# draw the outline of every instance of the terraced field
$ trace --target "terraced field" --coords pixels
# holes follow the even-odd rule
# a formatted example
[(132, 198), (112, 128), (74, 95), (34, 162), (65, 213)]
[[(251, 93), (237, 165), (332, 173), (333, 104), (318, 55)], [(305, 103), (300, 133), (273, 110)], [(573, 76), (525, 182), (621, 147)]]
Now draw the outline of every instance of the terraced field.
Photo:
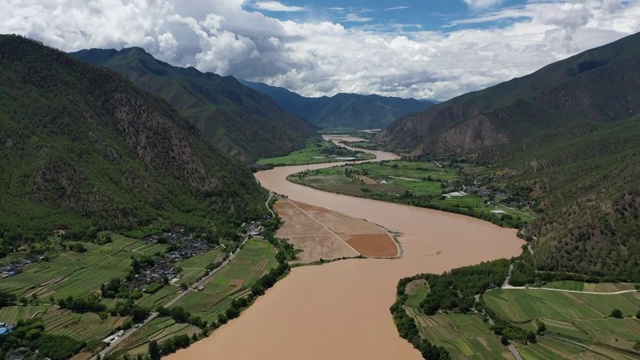
[(101, 340), (108, 336), (114, 329), (128, 321), (130, 317), (115, 317), (109, 316), (103, 320), (96, 314), (92, 313), (79, 314), (66, 310), (59, 309), (44, 313), (43, 318), (47, 332), (55, 335), (62, 335), (67, 336), (75, 340), (88, 342)]
[(148, 342), (151, 340), (155, 340), (160, 343), (175, 336), (185, 334), (190, 336), (201, 331), (200, 329), (188, 324), (180, 324), (169, 318), (159, 317), (150, 322), (128, 339), (116, 350), (116, 353), (121, 353), (125, 348), (130, 355), (144, 354), (148, 352)]
[(199, 316), (209, 322), (217, 319), (219, 314), (225, 311), (230, 306), (232, 299), (249, 293), (252, 285), (262, 276), (277, 265), (275, 257), (276, 251), (271, 244), (263, 240), (253, 239), (248, 241), (244, 247), (230, 263), (220, 270), (216, 274), (204, 287), (203, 291), (197, 292), (191, 292), (173, 306), (182, 307), (194, 315)]
[(617, 295), (606, 295), (586, 294), (539, 290), (532, 289), (526, 290), (504, 290), (498, 289), (486, 293), (483, 298), (486, 303), (500, 316), (511, 321), (520, 323), (543, 317), (564, 321), (571, 321), (575, 319), (604, 319), (608, 317), (613, 309), (620, 309), (626, 317), (634, 316), (640, 308), (640, 293), (636, 292)]
[[(486, 304), (500, 317), (526, 329), (535, 330), (539, 322), (544, 322), (547, 329), (545, 336), (539, 337), (539, 344), (529, 345), (523, 350), (523, 354), (535, 359), (575, 358), (580, 359), (639, 359), (640, 354), (632, 349), (640, 340), (640, 320), (634, 317), (640, 308), (640, 292), (608, 295), (528, 289), (528, 290), (495, 290), (487, 292), (483, 297)], [(556, 285), (571, 289), (586, 288), (587, 284), (571, 282), (564, 282)], [(616, 291), (629, 285), (607, 284), (600, 284), (598, 288)], [(614, 308), (622, 311), (624, 318), (620, 319), (609, 317)]]
[(406, 302), (405, 310), (414, 320), (419, 329), (421, 336), (438, 346), (442, 346), (447, 349), (453, 359), (513, 359), (508, 349), (500, 344), (500, 339), (491, 332), (488, 325), (484, 322), (482, 316), (478, 314), (437, 314), (433, 316), (428, 316), (421, 313), (419, 309), (419, 303), (425, 298), (429, 291), (427, 282), (423, 280), (416, 280), (406, 285), (406, 291), (409, 296)]

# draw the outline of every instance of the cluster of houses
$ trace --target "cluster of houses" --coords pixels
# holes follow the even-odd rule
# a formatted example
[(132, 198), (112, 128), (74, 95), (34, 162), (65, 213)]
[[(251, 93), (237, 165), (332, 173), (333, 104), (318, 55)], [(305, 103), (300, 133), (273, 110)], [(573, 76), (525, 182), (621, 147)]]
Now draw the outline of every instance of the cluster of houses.
[(33, 263), (45, 260), (46, 256), (42, 255), (40, 256), (28, 256), (21, 261), (3, 265), (0, 265), (0, 277), (4, 278), (15, 275), (21, 272), (24, 267)]
[(479, 184), (475, 183), (471, 185), (464, 186), (464, 190), (470, 193), (473, 193), (481, 197), (486, 200), (489, 199), (505, 199), (509, 197), (508, 193), (498, 191), (494, 191), (484, 186), (480, 186)]
[(264, 228), (259, 221), (252, 221), (254, 222), (244, 223), (241, 226), (245, 236), (258, 236), (263, 232)]
[[(171, 231), (160, 235), (154, 235), (147, 238), (145, 242), (149, 244), (161, 243), (166, 244), (175, 250), (169, 252), (162, 257), (156, 258), (153, 266), (147, 266), (129, 280), (125, 281), (126, 285), (129, 289), (136, 289), (146, 293), (153, 284), (162, 284), (167, 280), (174, 283), (180, 280), (180, 275), (179, 270), (175, 263), (188, 258), (206, 253), (214, 248), (213, 246), (204, 240), (190, 235), (182, 228), (176, 228)], [(259, 220), (247, 223), (243, 223), (241, 229), (245, 237), (250, 236), (259, 236), (264, 229)]]
[(185, 258), (188, 258), (208, 252), (213, 247), (209, 243), (201, 239), (195, 238), (191, 235), (188, 236), (184, 228), (176, 228), (171, 231), (160, 235), (154, 235), (147, 238), (145, 242), (149, 244), (162, 243), (173, 246), (178, 249), (167, 254), (168, 258), (173, 261), (179, 261)]
[(165, 279), (171, 281), (175, 281), (179, 280), (179, 273), (173, 261), (165, 257), (156, 260), (155, 264), (153, 266), (143, 269), (140, 273), (135, 275), (129, 280), (125, 280), (124, 283), (129, 289), (136, 289), (142, 292), (148, 292), (153, 284), (163, 284)]

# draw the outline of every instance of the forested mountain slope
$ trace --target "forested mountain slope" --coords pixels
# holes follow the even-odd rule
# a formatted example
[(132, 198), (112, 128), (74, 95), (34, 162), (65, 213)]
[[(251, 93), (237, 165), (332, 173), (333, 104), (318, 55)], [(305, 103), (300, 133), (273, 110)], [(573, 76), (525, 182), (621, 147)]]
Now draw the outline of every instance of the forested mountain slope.
[(255, 216), (263, 211), (265, 191), (260, 188), (245, 165), (209, 142), (193, 124), (184, 118), (164, 100), (140, 89), (111, 70), (78, 61), (64, 53), (19, 36), (2, 35), (0, 41), (0, 174), (0, 238), (18, 241), (22, 238), (33, 240), (56, 229), (81, 232), (93, 227), (99, 229), (124, 229), (147, 223), (160, 217), (182, 224), (205, 224), (220, 218)]
[(306, 138), (315, 134), (311, 126), (278, 106), (271, 98), (245, 86), (231, 76), (224, 77), (211, 73), (203, 73), (193, 68), (185, 68), (175, 67), (161, 61), (157, 60), (140, 48), (128, 48), (120, 51), (97, 49), (83, 50), (70, 55), (83, 61), (107, 67), (114, 70), (144, 89), (161, 96), (177, 109), (182, 115), (193, 122), (208, 138), (231, 154), (247, 161), (252, 161), (262, 157), (282, 155), (303, 147)]

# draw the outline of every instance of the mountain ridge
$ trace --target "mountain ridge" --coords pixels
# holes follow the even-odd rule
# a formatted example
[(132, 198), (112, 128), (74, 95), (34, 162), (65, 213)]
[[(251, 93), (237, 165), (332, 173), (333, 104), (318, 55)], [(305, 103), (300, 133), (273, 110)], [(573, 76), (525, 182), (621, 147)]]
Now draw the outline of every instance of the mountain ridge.
[(304, 146), (304, 139), (315, 134), (314, 128), (283, 109), (270, 98), (241, 84), (238, 80), (231, 76), (224, 77), (211, 73), (204, 73), (192, 67), (186, 68), (175, 67), (167, 63), (154, 58), (143, 49), (135, 47), (120, 50), (108, 49), (91, 49), (75, 52), (70, 55), (83, 61), (109, 68), (118, 72), (144, 89), (161, 96), (176, 108), (184, 116), (198, 126), (205, 136), (231, 154), (247, 161), (253, 161), (259, 158), (282, 155)]
[(387, 97), (373, 94), (367, 95), (340, 93), (330, 97), (326, 96), (313, 98), (305, 97), (287, 89), (243, 80), (243, 84), (253, 88), (271, 97), (284, 108), (303, 119), (320, 128), (351, 128), (360, 130), (369, 129), (381, 129), (397, 118), (408, 114), (424, 110), (433, 104), (433, 102), (393, 97)]
[[(636, 50), (640, 36), (633, 35), (613, 43), (579, 54), (568, 59), (551, 64), (529, 75), (511, 80), (483, 90), (465, 94), (416, 114), (399, 119), (378, 135), (378, 140), (387, 142), (390, 149), (402, 152), (416, 154), (427, 152), (447, 152), (474, 153), (485, 147), (517, 142), (538, 132), (542, 129), (558, 129), (577, 119), (604, 123), (626, 118), (640, 112), (640, 97), (625, 90), (640, 85), (640, 78), (637, 74), (637, 58), (640, 52)], [(600, 90), (594, 91), (593, 86), (602, 86)]]
[(257, 216), (263, 212), (262, 198), (266, 195), (253, 178), (247, 167), (207, 141), (199, 130), (162, 99), (144, 91), (111, 70), (81, 62), (64, 53), (19, 36), (3, 34), (0, 38), (0, 149), (0, 163), (4, 169), (0, 179), (1, 218), (0, 233), (7, 238), (34, 237), (58, 229), (83, 232), (89, 229), (125, 229), (140, 226), (160, 218), (183, 224), (210, 224), (216, 219)]
[(640, 281), (640, 194), (637, 189), (640, 176), (638, 150), (640, 144), (640, 94), (637, 90), (640, 86), (640, 33), (549, 65), (529, 75), (502, 83), (487, 89), (463, 95), (416, 114), (399, 119), (377, 135), (377, 140), (385, 143), (388, 149), (416, 156), (447, 156), (490, 167), (478, 176), (483, 184), (507, 186), (515, 184), (529, 190), (539, 215), (527, 228), (527, 234), (537, 237), (535, 260), (539, 270), (589, 274), (621, 281)]

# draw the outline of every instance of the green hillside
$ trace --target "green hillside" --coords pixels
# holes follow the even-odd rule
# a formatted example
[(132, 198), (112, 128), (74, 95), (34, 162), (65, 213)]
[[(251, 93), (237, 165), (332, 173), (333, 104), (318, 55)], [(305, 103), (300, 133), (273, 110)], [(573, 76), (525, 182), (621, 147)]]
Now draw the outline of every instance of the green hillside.
[(533, 74), (504, 83), (482, 91), (467, 94), (431, 108), (424, 112), (398, 120), (379, 135), (377, 140), (386, 141), (388, 148), (427, 157), (447, 156), (489, 166), (489, 170), (470, 176), (481, 183), (504, 188), (514, 184), (530, 191), (529, 197), (540, 215), (526, 228), (526, 233), (538, 239), (534, 242), (536, 266), (540, 270), (580, 273), (624, 280), (640, 281), (640, 159), (638, 152), (640, 144), (640, 96), (640, 33), (548, 66)]
[(179, 68), (157, 60), (140, 48), (128, 48), (120, 51), (96, 49), (79, 51), (70, 55), (83, 61), (107, 67), (114, 70), (144, 89), (161, 96), (198, 127), (205, 136), (231, 154), (247, 161), (253, 161), (259, 158), (282, 155), (304, 147), (305, 139), (315, 133), (311, 126), (281, 108), (270, 98), (243, 85), (231, 76), (223, 77), (210, 73), (203, 73), (193, 68)]
[(80, 62), (63, 53), (22, 37), (0, 35), (0, 177), (0, 238), (4, 238), (3, 245), (22, 241), (34, 241), (56, 229), (81, 234), (89, 229), (116, 229), (131, 228), (161, 217), (182, 224), (200, 224), (230, 216), (243, 217), (257, 216), (262, 212), (264, 191), (259, 187), (246, 167), (206, 140), (195, 126), (183, 118), (165, 101), (141, 90), (112, 71)]
[[(545, 131), (558, 130), (576, 122), (587, 121), (604, 124), (622, 120), (640, 113), (640, 93), (635, 90), (640, 84), (640, 33), (602, 47), (588, 51), (565, 60), (549, 65), (530, 75), (512, 80), (481, 91), (469, 93), (432, 107), (423, 112), (399, 119), (378, 135), (378, 140), (385, 141), (390, 149), (417, 154), (428, 152), (455, 152), (487, 157), (486, 148), (507, 144), (517, 146), (532, 136)], [(509, 152), (502, 152), (490, 159), (499, 160)]]

